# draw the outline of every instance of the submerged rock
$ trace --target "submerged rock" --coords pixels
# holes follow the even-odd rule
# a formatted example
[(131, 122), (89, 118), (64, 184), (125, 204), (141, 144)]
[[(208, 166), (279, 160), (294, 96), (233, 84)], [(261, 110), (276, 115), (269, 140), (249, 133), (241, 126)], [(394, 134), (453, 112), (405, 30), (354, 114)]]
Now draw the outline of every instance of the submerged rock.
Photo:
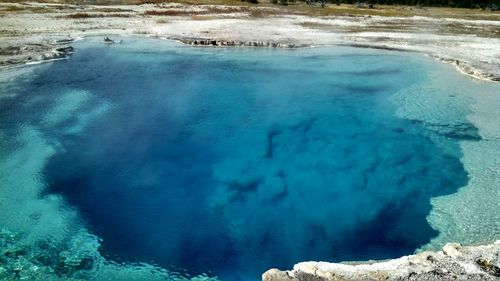
[(396, 259), (382, 262), (350, 263), (304, 262), (295, 265), (293, 270), (287, 271), (280, 271), (276, 269), (272, 269), (264, 273), (262, 277), (262, 281), (313, 281), (364, 280), (500, 280), (500, 240), (493, 244), (482, 246), (465, 246), (455, 243), (446, 244), (440, 252), (425, 252)]
[(164, 269), (144, 263), (138, 264), (120, 264), (103, 258), (98, 251), (100, 243), (97, 237), (83, 231), (73, 234), (69, 240), (61, 243), (55, 243), (51, 239), (31, 240), (27, 234), (13, 231), (0, 227), (0, 280), (59, 281), (105, 280), (142, 280), (161, 281), (165, 280), (178, 281), (218, 281), (218, 279), (202, 275), (194, 276), (189, 278), (176, 273), (172, 273)]
[(106, 44), (121, 44), (122, 42), (122, 40), (115, 40), (108, 38), (110, 37), (105, 37), (103, 41)]

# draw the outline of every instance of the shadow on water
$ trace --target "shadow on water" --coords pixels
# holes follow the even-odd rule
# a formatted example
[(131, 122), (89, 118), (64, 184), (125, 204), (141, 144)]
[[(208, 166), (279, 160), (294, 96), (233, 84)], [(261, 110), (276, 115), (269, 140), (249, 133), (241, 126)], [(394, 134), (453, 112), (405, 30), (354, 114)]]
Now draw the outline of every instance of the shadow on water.
[[(103, 253), (115, 260), (152, 262), (170, 268), (183, 268), (192, 273), (210, 272), (229, 280), (241, 280), (241, 275), (258, 280), (261, 273), (271, 267), (289, 268), (296, 262), (307, 260), (351, 260), (384, 259), (410, 253), (437, 234), (427, 223), (431, 197), (451, 193), (467, 183), (467, 175), (459, 160), (459, 149), (452, 128), (440, 135), (420, 124), (394, 117), (394, 106), (386, 100), (399, 89), (424, 78), (413, 75), (415, 69), (399, 70), (396, 66), (406, 60), (405, 56), (365, 56), (364, 60), (386, 69), (377, 75), (368, 64), (353, 66), (348, 56), (312, 57), (308, 59), (279, 52), (275, 55), (254, 56), (240, 63), (237, 55), (228, 54), (228, 58), (213, 57), (210, 50), (205, 53), (169, 52), (159, 57), (156, 49), (134, 57), (134, 53), (87, 47), (82, 49), (70, 60), (56, 63), (40, 72), (25, 89), (42, 97), (24, 108), (27, 115), (35, 107), (45, 109), (33, 114), (31, 121), (43, 129), (45, 134), (59, 141), (62, 148), (50, 161), (44, 171), (49, 186), (48, 193), (62, 194), (67, 201), (78, 208), (92, 231), (102, 237)], [(50, 125), (40, 117), (56, 105), (60, 108), (71, 107), (57, 102), (70, 88), (84, 91), (92, 96), (66, 112), (76, 118)], [(260, 68), (282, 66), (283, 60), (289, 60), (290, 69), (300, 69), (302, 63), (324, 66), (309, 77), (302, 77), (299, 70), (277, 73), (271, 84), (268, 72), (256, 72), (244, 64), (258, 62)], [(65, 129), (103, 101), (111, 105), (109, 110), (76, 133), (68, 133)], [(456, 155), (441, 150), (429, 137), (442, 138)], [(18, 98), (18, 104), (32, 99), (33, 95)], [(336, 76), (332, 74), (343, 70), (345, 74)], [(473, 131), (467, 123), (464, 128)]]

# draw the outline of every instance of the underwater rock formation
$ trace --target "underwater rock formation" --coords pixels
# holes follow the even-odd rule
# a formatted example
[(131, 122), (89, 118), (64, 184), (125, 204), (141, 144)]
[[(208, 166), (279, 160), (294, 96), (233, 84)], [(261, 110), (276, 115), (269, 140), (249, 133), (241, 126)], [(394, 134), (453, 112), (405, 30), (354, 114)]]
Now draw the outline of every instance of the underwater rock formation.
[(480, 246), (465, 246), (455, 243), (449, 243), (444, 246), (442, 251), (434, 252), (429, 251), (382, 262), (350, 263), (304, 262), (295, 265), (292, 271), (280, 271), (276, 269), (270, 269), (262, 275), (262, 281), (315, 281), (360, 280), (500, 280), (500, 240), (493, 244)]
[(162, 281), (166, 280), (177, 281), (218, 281), (218, 279), (203, 275), (186, 277), (174, 272), (170, 272), (162, 268), (143, 263), (117, 263), (103, 258), (98, 251), (100, 243), (98, 238), (90, 234), (83, 232), (76, 233), (69, 241), (57, 243), (52, 240), (41, 239), (33, 241), (27, 234), (1, 227), (0, 232), (0, 280), (60, 281), (93, 280), (97, 281), (104, 280), (141, 280)]

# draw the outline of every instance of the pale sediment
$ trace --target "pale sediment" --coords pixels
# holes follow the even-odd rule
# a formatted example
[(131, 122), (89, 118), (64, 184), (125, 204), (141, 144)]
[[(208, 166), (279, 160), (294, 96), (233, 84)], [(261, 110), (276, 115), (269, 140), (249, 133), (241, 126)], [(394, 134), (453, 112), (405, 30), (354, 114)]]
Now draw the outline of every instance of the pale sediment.
[[(472, 84), (466, 83), (461, 75), (453, 72), (449, 80), (442, 80), (440, 73), (429, 72), (430, 79), (403, 90), (392, 97), (398, 108), (396, 115), (401, 118), (412, 120), (417, 120), (431, 127), (440, 127), (452, 125), (468, 124), (477, 130), (475, 134), (457, 141), (460, 148), (460, 160), (468, 176), (467, 184), (451, 194), (435, 197), (431, 199), (432, 208), (428, 216), (427, 220), (431, 227), (439, 232), (427, 245), (423, 245), (419, 250), (433, 250), (438, 249), (448, 242), (457, 242), (466, 245), (486, 243), (500, 239), (500, 215), (499, 211), (500, 175), (500, 113), (497, 109), (500, 105), (500, 98), (497, 84), (476, 81)], [(445, 88), (455, 95), (443, 95), (435, 89)], [(475, 84), (482, 84), (486, 87), (478, 91)]]
[(493, 244), (478, 246), (464, 246), (454, 243), (446, 244), (440, 252), (425, 252), (388, 261), (360, 263), (355, 264), (349, 263), (305, 262), (295, 265), (292, 271), (281, 271), (273, 268), (262, 275), (262, 281), (332, 281), (349, 280), (358, 281), (381, 280), (490, 280), (500, 280), (500, 240)]

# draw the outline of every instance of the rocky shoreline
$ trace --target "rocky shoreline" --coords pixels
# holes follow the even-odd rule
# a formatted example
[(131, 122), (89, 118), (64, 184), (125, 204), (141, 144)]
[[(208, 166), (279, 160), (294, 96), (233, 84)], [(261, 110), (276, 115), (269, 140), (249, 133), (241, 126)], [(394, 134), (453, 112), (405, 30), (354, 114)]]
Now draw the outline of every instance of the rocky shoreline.
[[(74, 48), (69, 44), (75, 41), (72, 37), (67, 39), (49, 40), (44, 40), (34, 43), (27, 43), (16, 46), (11, 46), (0, 48), (0, 56), (8, 57), (0, 62), (0, 69), (33, 63), (38, 63), (66, 58), (74, 52)], [(308, 44), (297, 44), (289, 42), (263, 41), (249, 41), (227, 40), (212, 38), (166, 38), (180, 42), (187, 45), (195, 46), (218, 47), (252, 47), (275, 48), (283, 48), (287, 49), (296, 48), (312, 47), (314, 45)], [(466, 61), (435, 55), (430, 55), (439, 61), (453, 65), (462, 73), (477, 79), (496, 82), (500, 82), (500, 76), (493, 73), (478, 69), (472, 66)], [(392, 47), (366, 44), (336, 44), (339, 45), (345, 45), (360, 48), (369, 48), (390, 50), (403, 51), (409, 51), (404, 49)]]
[[(0, 62), (0, 69), (33, 63), (40, 63), (68, 57), (74, 52), (74, 48), (69, 44), (77, 40), (73, 38), (65, 38), (67, 39), (49, 40), (42, 40), (36, 43), (27, 43), (20, 45), (0, 48), (0, 56), (8, 57)], [(184, 44), (193, 46), (220, 47), (248, 47), (283, 48), (296, 48), (311, 47), (311, 45), (301, 44), (296, 44), (288, 42), (262, 41), (242, 41), (200, 38), (166, 38), (180, 42)]]
[[(0, 56), (9, 56), (9, 58), (4, 60), (0, 60), (0, 69), (13, 67), (28, 64), (39, 63), (66, 58), (74, 52), (74, 48), (66, 43), (72, 42), (74, 39), (65, 39), (61, 42), (57, 41), (42, 41), (39, 43), (26, 44), (22, 46), (9, 47), (0, 49)], [(205, 39), (201, 38), (195, 39), (176, 39), (175, 40), (191, 46), (222, 47), (254, 47), (277, 48), (296, 48), (311, 47), (312, 45), (299, 44), (267, 41), (232, 41), (212, 39)], [(442, 62), (452, 64), (462, 73), (477, 79), (496, 82), (500, 82), (500, 76), (493, 73), (485, 72), (471, 66), (468, 62), (444, 57), (432, 56)], [(405, 50), (390, 47), (370, 46), (363, 46), (352, 44), (353, 47), (371, 48), (392, 50), (405, 51)]]
[(316, 16), (286, 13), (279, 9), (267, 7), (240, 7), (217, 5), (189, 5), (172, 3), (133, 5), (79, 5), (36, 3), (0, 3), (0, 68), (6, 68), (22, 64), (64, 58), (73, 51), (66, 48), (73, 38), (93, 36), (127, 36), (134, 35), (172, 39), (194, 46), (233, 46), (281, 48), (346, 45), (350, 46), (412, 51), (430, 55), (442, 61), (454, 64), (458, 70), (469, 76), (490, 81), (500, 81), (500, 54), (497, 47), (500, 43), (500, 16), (492, 13), (477, 15), (475, 19), (436, 17), (433, 11), (421, 12), (429, 16), (351, 16), (347, 15), (327, 16)]
[(266, 41), (248, 41), (222, 40), (215, 38), (208, 39), (202, 38), (177, 38), (176, 40), (185, 44), (193, 46), (229, 46), (252, 47), (256, 47), (279, 48), (294, 48), (309, 47), (312, 45), (301, 44), (297, 44), (284, 42)]
[(294, 266), (293, 270), (283, 271), (272, 269), (264, 273), (262, 277), (262, 281), (331, 281), (350, 280), (354, 281), (383, 280), (483, 280), (500, 280), (500, 240), (492, 244), (480, 246), (465, 246), (455, 243), (447, 243), (441, 251), (435, 252), (428, 251), (383, 262), (349, 263), (305, 262), (299, 263)]
[(75, 41), (72, 39), (64, 39), (60, 40), (49, 40), (51, 41), (44, 40), (34, 43), (27, 43), (20, 46), (9, 46), (4, 48), (0, 48), (0, 56), (6, 56), (6, 60), (0, 60), (0, 68), (6, 68), (31, 63), (36, 63), (45, 61), (65, 58), (69, 55), (74, 52), (74, 48), (67, 44)]
[[(8, 57), (0, 62), (0, 69), (13, 67), (28, 64), (40, 63), (53, 60), (66, 58), (74, 52), (74, 48), (70, 44), (76, 40), (72, 38), (67, 39), (51, 40), (43, 40), (36, 43), (28, 43), (16, 46), (11, 46), (0, 48), (0, 56)], [(171, 38), (186, 45), (197, 46), (202, 46), (213, 47), (217, 46), (232, 47), (255, 47), (278, 48), (293, 48), (310, 47), (310, 45), (298, 44), (282, 42), (266, 41), (238, 41), (198, 38)]]
[(484, 70), (482, 71), (472, 66), (468, 62), (456, 59), (434, 55), (433, 57), (439, 61), (453, 65), (457, 70), (463, 74), (477, 79), (495, 82), (500, 82), (500, 76), (490, 72)]

